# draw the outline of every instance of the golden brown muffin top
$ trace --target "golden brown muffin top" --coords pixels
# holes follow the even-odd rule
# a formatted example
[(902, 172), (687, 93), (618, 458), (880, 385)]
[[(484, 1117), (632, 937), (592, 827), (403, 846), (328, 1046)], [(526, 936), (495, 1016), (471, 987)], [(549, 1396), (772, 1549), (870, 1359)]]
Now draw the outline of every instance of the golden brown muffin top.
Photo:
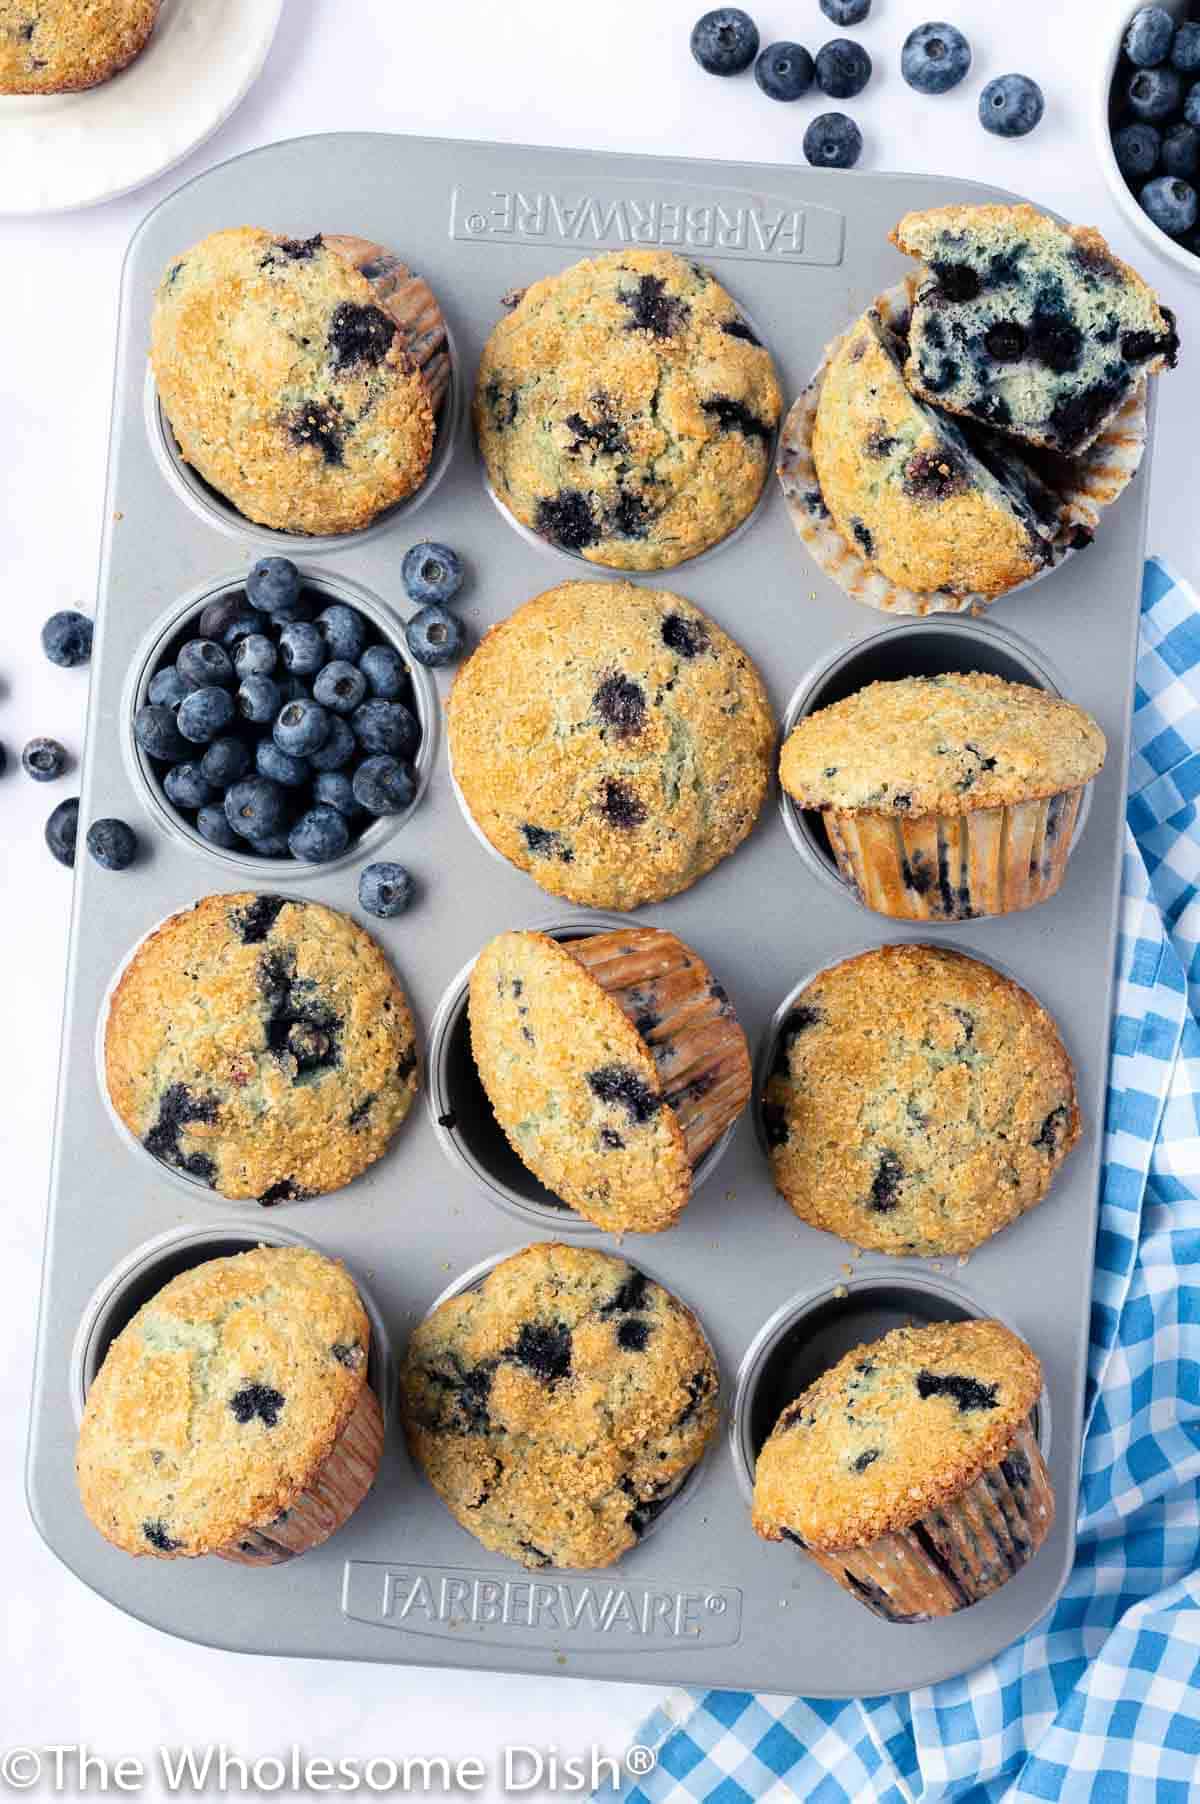
[(0, 0), (0, 94), (48, 94), (89, 89), (118, 73), (142, 51), (153, 29), (162, 0)]

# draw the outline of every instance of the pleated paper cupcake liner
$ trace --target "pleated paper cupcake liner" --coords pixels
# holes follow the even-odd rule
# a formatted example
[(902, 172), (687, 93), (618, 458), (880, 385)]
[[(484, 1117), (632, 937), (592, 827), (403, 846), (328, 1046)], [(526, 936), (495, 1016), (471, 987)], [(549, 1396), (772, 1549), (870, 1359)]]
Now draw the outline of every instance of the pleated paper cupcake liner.
[(365, 277), (375, 292), (377, 304), (392, 319), (402, 338), (404, 350), (414, 367), (420, 369), (436, 420), (441, 410), (449, 388), (450, 364), (445, 323), (439, 306), (428, 284), (390, 251), (380, 244), (350, 234), (323, 234), (324, 244)]

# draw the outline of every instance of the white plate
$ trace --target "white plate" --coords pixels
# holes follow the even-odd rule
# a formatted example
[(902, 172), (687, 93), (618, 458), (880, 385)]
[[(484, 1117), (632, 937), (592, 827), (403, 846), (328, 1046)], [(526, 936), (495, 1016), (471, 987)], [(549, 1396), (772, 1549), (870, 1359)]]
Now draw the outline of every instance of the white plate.
[(148, 182), (184, 158), (222, 124), (242, 100), (262, 68), (282, 13), (283, 0), (164, 0), (156, 28), (144, 51), (126, 70), (94, 89), (61, 96), (0, 96), (0, 213), (26, 215), (69, 210), (106, 201)]

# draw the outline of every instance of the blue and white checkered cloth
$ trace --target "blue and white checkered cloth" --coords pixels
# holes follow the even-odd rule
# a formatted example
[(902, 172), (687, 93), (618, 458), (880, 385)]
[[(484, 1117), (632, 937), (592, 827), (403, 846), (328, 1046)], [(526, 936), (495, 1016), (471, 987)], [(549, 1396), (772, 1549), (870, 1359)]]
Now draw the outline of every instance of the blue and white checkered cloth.
[(961, 1800), (976, 1804), (1051, 1799), (1106, 1804), (1198, 1804), (1200, 1793), (1200, 829), (1200, 600), (1159, 560), (1145, 568), (1123, 894), (1117, 1012), (1114, 1023), (1091, 1331), (1088, 1408), (1075, 1568), (1057, 1605), (1025, 1638), (985, 1668), (932, 1688), (871, 1700), (825, 1702), (724, 1691), (674, 1694), (643, 1726), (636, 1739), (657, 1751), (657, 1767), (619, 1792), (623, 1804), (784, 1804), (784, 1800), (885, 1804)]

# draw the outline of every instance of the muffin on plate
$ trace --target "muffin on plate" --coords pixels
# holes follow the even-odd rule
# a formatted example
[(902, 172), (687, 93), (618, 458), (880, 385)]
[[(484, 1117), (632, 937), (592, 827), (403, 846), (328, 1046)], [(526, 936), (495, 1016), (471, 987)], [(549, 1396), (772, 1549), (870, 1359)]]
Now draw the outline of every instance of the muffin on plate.
[(346, 1184), (382, 1155), (410, 1107), (418, 1086), (414, 1026), (406, 998), (381, 948), (354, 920), (322, 904), (263, 894), (211, 895), (168, 920), (140, 945), (112, 994), (105, 1031), (105, 1068), (110, 1099), (124, 1125), (156, 1159), (205, 1183), (225, 1197), (269, 1205), (324, 1193)]
[(981, 673), (945, 674), (875, 683), (802, 719), (783, 745), (779, 776), (785, 792), (802, 809), (819, 811), (838, 868), (865, 906), (894, 918), (951, 920), (1013, 912), (1053, 897), (1063, 880), (1086, 787), (1103, 766), (1107, 746), (1101, 728), (1083, 709), (1037, 688)]
[(718, 1419), (719, 1377), (712, 1352), (697, 1319), (674, 1295), (623, 1260), (585, 1248), (538, 1243), (497, 1264), (476, 1285), (440, 1304), (414, 1331), (401, 1372), (400, 1404), (411, 1454), (460, 1525), (487, 1548), (527, 1567), (592, 1568), (609, 1566), (630, 1550), (676, 1495), (712, 1439)]
[(757, 1459), (752, 1526), (765, 1540), (791, 1540), (872, 1613), (890, 1622), (920, 1622), (954, 1613), (997, 1590), (1038, 1552), (1054, 1520), (1054, 1495), (1033, 1427), (1032, 1413), (1043, 1386), (1039, 1361), (1022, 1339), (994, 1320), (967, 1320), (900, 1329), (848, 1353), (784, 1410)]
[(968, 1253), (1042, 1200), (1081, 1133), (1073, 1069), (1054, 1021), (1023, 988), (988, 965), (955, 950), (893, 944), (833, 965), (806, 985), (781, 1025), (761, 1107), (776, 1187), (800, 1219), (866, 1249), (903, 1256)]
[(628, 909), (682, 892), (737, 848), (751, 830), (766, 794), (775, 728), (763, 681), (746, 653), (696, 607), (674, 594), (625, 582), (573, 581), (548, 590), (489, 631), (455, 680), (448, 703), (449, 752), (455, 780), (469, 814), (492, 846), (551, 893), (587, 906)]
[(359, 238), (325, 233), (299, 240), (244, 226), (214, 233), (184, 252), (167, 268), (156, 295), (151, 331), (151, 361), (162, 406), (185, 460), (251, 522), (295, 533), (325, 535), (355, 531), (419, 488), (428, 471), (450, 372), (443, 318), (428, 285), (381, 245)]
[(474, 406), (476, 432), (493, 492), (519, 522), (566, 551), (619, 570), (670, 569), (724, 539), (754, 508), (768, 473), (782, 401), (771, 358), (724, 289), (709, 271), (668, 251), (627, 249), (585, 260), (529, 286), (488, 338), (479, 369)]
[(82, 1504), (95, 1527), (121, 1551), (164, 1560), (212, 1554), (245, 1565), (278, 1564), (322, 1543), (350, 1517), (374, 1482), (384, 1443), (381, 1409), (367, 1381), (369, 1322), (354, 1284), (342, 1265), (308, 1248), (263, 1246), (240, 1255), (212, 1260), (179, 1274), (147, 1302), (114, 1340), (89, 1391), (78, 1439), (76, 1465)]
[(129, 65), (141, 52), (152, 35), (162, 0), (51, 0), (0, 0), (0, 94), (52, 94), (84, 90), (103, 83)]
[(671, 933), (645, 928), (631, 928), (563, 941), (535, 932), (505, 932), (484, 946), (470, 980), (469, 1017), (473, 1057), (496, 1117), (519, 1158), (545, 1185), (581, 1215), (611, 1232), (657, 1232), (674, 1224), (690, 1198), (695, 1168), (744, 1108), (752, 1085), (747, 1042), (726, 993), (700, 957)]

